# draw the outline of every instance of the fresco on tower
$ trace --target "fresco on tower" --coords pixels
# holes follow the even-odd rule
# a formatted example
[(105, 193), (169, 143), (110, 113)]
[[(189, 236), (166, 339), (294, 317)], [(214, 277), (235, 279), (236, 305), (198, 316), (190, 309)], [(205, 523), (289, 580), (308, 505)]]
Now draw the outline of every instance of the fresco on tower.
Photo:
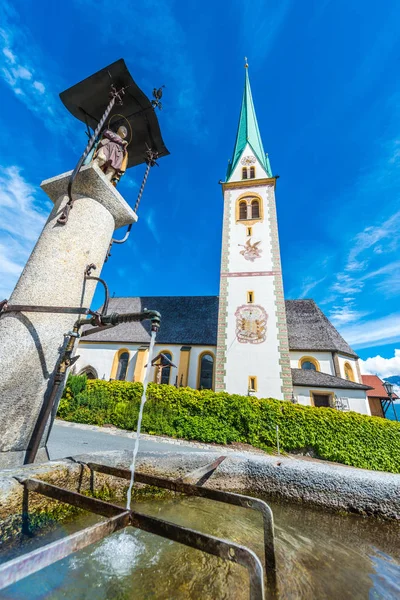
[(263, 343), (266, 339), (268, 315), (262, 306), (256, 305), (247, 305), (249, 304), (238, 307), (235, 313), (236, 321), (236, 337), (238, 342), (256, 344)]

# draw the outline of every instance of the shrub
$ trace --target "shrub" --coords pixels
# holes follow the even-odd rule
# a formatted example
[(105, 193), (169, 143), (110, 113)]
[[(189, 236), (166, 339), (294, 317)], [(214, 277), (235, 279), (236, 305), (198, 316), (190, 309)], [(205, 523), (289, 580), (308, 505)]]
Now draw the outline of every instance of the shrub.
[[(276, 444), (276, 425), (279, 425), (280, 448), (284, 450), (302, 452), (310, 451), (319, 458), (358, 467), (400, 473), (400, 423), (350, 412), (342, 412), (329, 408), (317, 408), (292, 404), (284, 401), (218, 393), (208, 390), (197, 391), (190, 388), (177, 388), (167, 385), (149, 384), (141, 431), (155, 434), (194, 440), (227, 444), (233, 442), (245, 442), (264, 449), (274, 448)], [(115, 381), (88, 380), (84, 377), (70, 376), (59, 406), (58, 415), (65, 420), (102, 425), (109, 422), (120, 428), (136, 430), (143, 384)]]

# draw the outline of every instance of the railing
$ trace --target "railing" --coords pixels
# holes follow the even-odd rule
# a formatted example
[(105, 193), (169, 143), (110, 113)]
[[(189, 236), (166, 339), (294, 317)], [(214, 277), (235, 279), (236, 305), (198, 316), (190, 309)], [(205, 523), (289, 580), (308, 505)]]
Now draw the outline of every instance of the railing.
[[(137, 482), (162, 488), (190, 496), (196, 496), (215, 501), (251, 509), (261, 513), (263, 520), (266, 584), (265, 591), (263, 569), (260, 559), (250, 549), (232, 542), (134, 511), (75, 492), (34, 479), (18, 479), (25, 489), (24, 493), (34, 492), (48, 497), (106, 517), (107, 521), (96, 524), (0, 565), (0, 590), (86, 547), (127, 526), (132, 526), (238, 564), (246, 568), (250, 579), (250, 600), (264, 600), (266, 591), (267, 598), (277, 598), (276, 565), (274, 543), (273, 516), (270, 507), (262, 500), (244, 495), (205, 488), (200, 485), (186, 484), (182, 479), (176, 480), (137, 473), (134, 478)], [(130, 470), (112, 467), (95, 463), (79, 463), (90, 468), (92, 483), (94, 479), (94, 473), (97, 472), (129, 480), (131, 476)], [(223, 456), (214, 463), (219, 464)]]

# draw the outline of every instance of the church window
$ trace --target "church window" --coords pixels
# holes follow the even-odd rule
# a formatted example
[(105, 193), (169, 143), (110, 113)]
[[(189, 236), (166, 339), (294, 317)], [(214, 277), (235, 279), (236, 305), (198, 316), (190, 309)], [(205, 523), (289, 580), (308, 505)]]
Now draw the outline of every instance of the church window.
[(355, 381), (354, 377), (354, 373), (352, 368), (350, 364), (349, 363), (345, 363), (344, 368), (345, 375), (345, 379), (351, 381)]
[(124, 381), (126, 378), (129, 359), (129, 353), (127, 352), (123, 352), (119, 355), (118, 366), (116, 375), (116, 379), (119, 380)]
[(250, 178), (255, 178), (255, 168), (256, 167), (252, 166), (250, 168)]
[(252, 392), (256, 392), (257, 390), (257, 377), (253, 376), (249, 376), (248, 381), (248, 390)]
[(248, 291), (247, 294), (247, 303), (253, 303), (254, 301), (254, 292), (252, 291)]
[(251, 215), (252, 219), (259, 219), (260, 217), (260, 211), (259, 202), (257, 199), (253, 199), (251, 205)]
[(302, 357), (299, 362), (299, 367), (304, 370), (307, 370), (320, 371), (320, 366), (318, 362), (315, 358), (307, 356), (306, 357)]
[(247, 235), (248, 237), (252, 236), (252, 229), (253, 228), (249, 227), (247, 229)]
[(214, 361), (214, 356), (209, 352), (205, 352), (200, 355), (199, 360), (198, 389), (213, 389), (213, 383)]
[(239, 220), (246, 220), (247, 218), (247, 205), (246, 201), (241, 201), (239, 205)]
[(248, 171), (247, 167), (243, 167), (242, 170), (242, 179), (247, 179), (248, 177)]

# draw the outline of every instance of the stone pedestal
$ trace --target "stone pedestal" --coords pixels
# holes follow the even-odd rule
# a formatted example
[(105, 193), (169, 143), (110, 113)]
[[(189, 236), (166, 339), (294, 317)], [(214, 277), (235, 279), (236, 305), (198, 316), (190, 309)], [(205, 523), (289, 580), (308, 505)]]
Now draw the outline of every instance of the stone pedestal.
[[(84, 276), (86, 266), (93, 262), (97, 268), (92, 274), (99, 277), (114, 229), (135, 222), (137, 217), (116, 189), (110, 183), (96, 165), (89, 165), (81, 169), (74, 184), (73, 193), (76, 200), (66, 225), (57, 225), (57, 220), (68, 199), (66, 193), (70, 172), (45, 181), (40, 185), (54, 203), (54, 207), (33, 251), (9, 300), (9, 304), (82, 307), (90, 307), (96, 285), (95, 281), (85, 281)], [(64, 344), (64, 334), (70, 331), (79, 315), (46, 313), (18, 312), (3, 315), (0, 319), (0, 469), (23, 465), (33, 431), (45, 399), (51, 390), (53, 372)], [(44, 434), (36, 461), (47, 459)]]

